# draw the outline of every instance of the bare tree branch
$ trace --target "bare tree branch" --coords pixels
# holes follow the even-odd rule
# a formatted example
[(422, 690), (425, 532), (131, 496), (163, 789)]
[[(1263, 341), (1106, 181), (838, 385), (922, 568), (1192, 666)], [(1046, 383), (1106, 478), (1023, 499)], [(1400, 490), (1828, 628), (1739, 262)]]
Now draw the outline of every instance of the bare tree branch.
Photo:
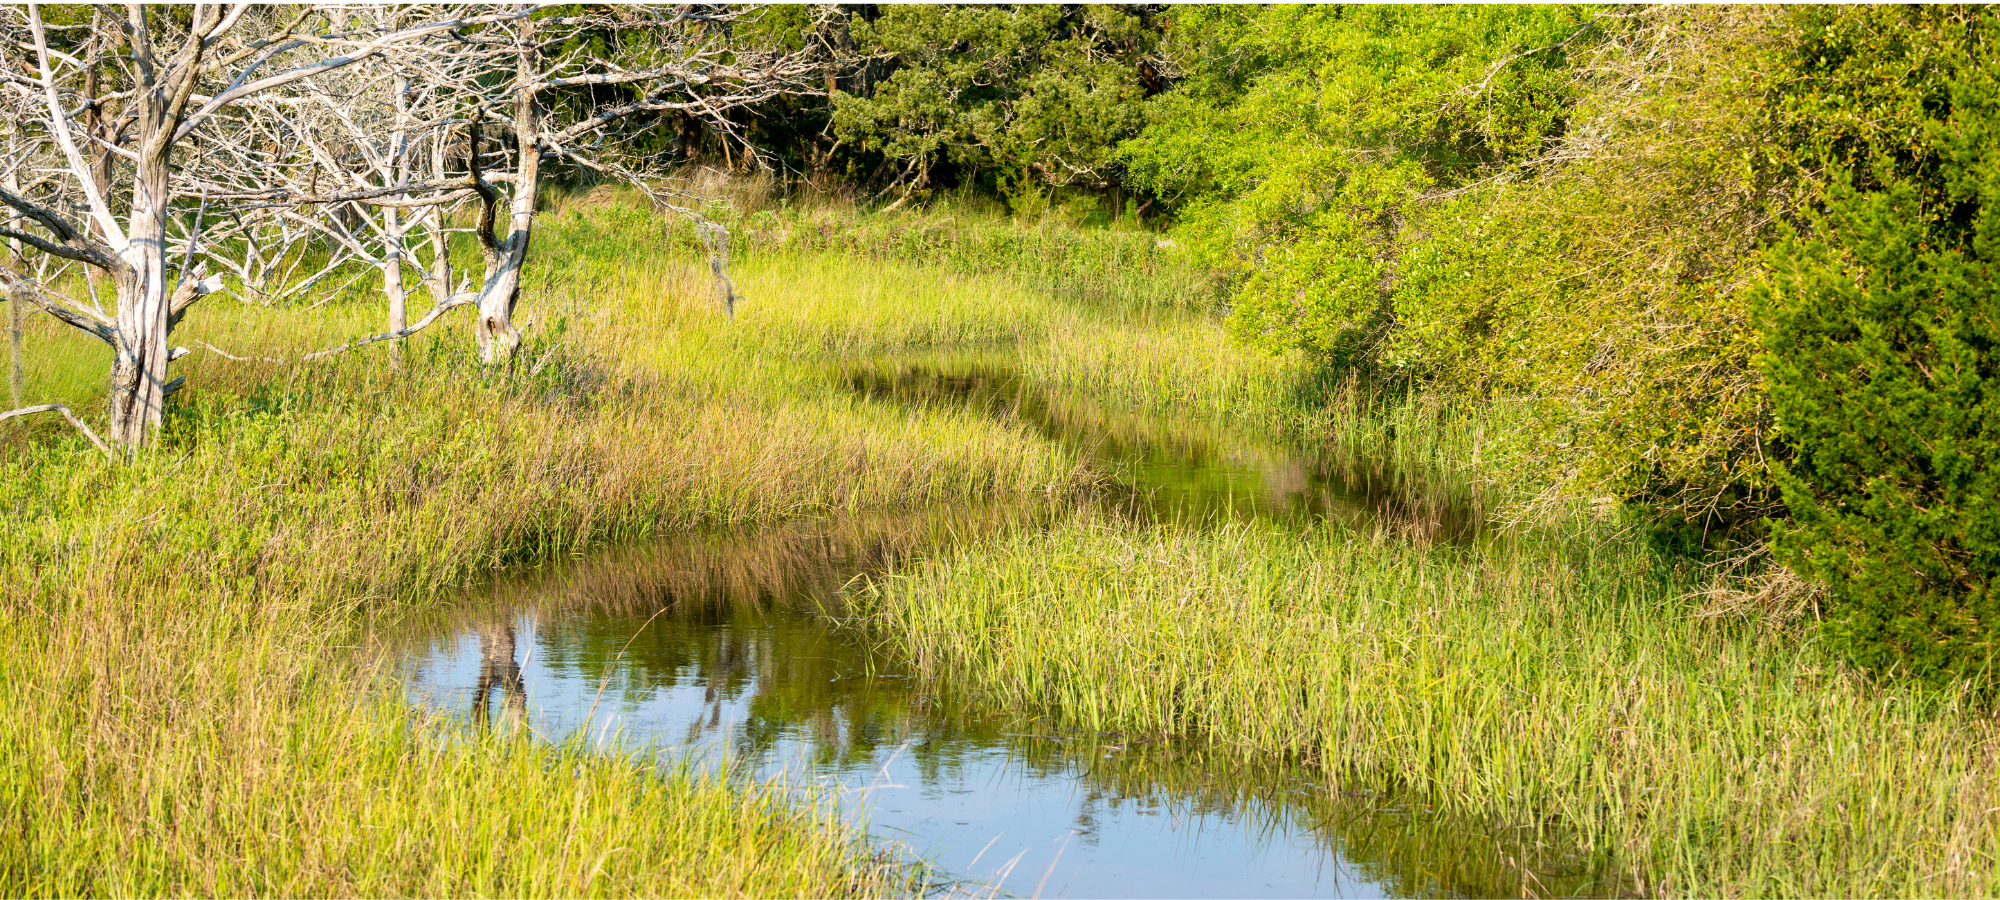
[[(72, 170), (80, 172), (87, 169), (70, 129), (69, 118), (60, 100), (49, 60), (49, 51), (41, 17), (37, 8), (30, 7), (28, 13), (29, 25), (40, 64), (41, 85), (45, 93), (48, 120), (51, 131), (66, 157)], [(104, 197), (97, 189), (94, 181), (85, 180), (81, 185), (93, 218), (114, 249), (124, 246), (125, 236), (112, 215)], [(134, 15), (144, 15), (136, 5), (132, 9)]]
[(89, 334), (108, 344), (116, 345), (117, 337), (115, 322), (101, 315), (75, 308), (51, 297), (29, 278), (4, 267), (0, 267), (0, 286), (4, 286), (14, 302), (29, 302), (41, 308), (65, 323)]
[[(195, 127), (218, 110), (250, 95), (311, 78), (321, 73), (369, 58), (399, 45), (414, 44), (417, 39), (442, 32), (510, 21), (527, 17), (537, 7), (523, 6), (505, 12), (429, 23), (388, 33), (364, 42), (348, 41), (349, 46), (341, 55), (308, 64), (254, 81), (233, 83), (188, 116), (175, 133), (175, 140), (184, 137)], [(304, 45), (308, 40), (301, 39), (281, 49)], [(312, 42), (337, 43), (320, 39)]]
[(52, 403), (14, 409), (0, 413), (0, 421), (46, 412), (58, 412), (82, 433), (94, 445), (108, 457), (113, 455), (109, 446), (63, 403)]
[(450, 310), (477, 303), (478, 295), (468, 292), (461, 292), (434, 306), (432, 310), (416, 322), (402, 329), (357, 340), (341, 346), (302, 355), (300, 360), (314, 360), (343, 353), (375, 343), (397, 340), (411, 336), (428, 327)]

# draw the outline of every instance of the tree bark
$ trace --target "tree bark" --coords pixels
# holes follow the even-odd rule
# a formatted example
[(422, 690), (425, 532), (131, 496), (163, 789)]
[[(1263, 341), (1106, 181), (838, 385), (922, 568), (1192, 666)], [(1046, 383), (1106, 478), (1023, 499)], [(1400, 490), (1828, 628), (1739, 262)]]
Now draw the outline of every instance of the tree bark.
[[(403, 280), (403, 264), (406, 251), (404, 230), (408, 225), (400, 220), (399, 210), (394, 207), (387, 207), (382, 210), (384, 222), (384, 250), (381, 266), (383, 288), (388, 308), (388, 333), (399, 333), (407, 328), (407, 292)], [(403, 363), (401, 341), (389, 349), (392, 369), (400, 371)]]
[(479, 294), (477, 332), (482, 361), (491, 366), (509, 362), (522, 339), (511, 318), (519, 299), (520, 279), (532, 237), (539, 184), (540, 140), (541, 133), (537, 91), (533, 86), (536, 75), (532, 54), (524, 49), (519, 58), (513, 120), (517, 157), (509, 206), (509, 232), (504, 242), (492, 233), (490, 205), (481, 236), (487, 250), (488, 274)]
[(21, 407), (24, 390), (23, 341), (22, 326), (23, 314), (22, 307), (25, 301), (17, 292), (10, 292), (7, 300), (9, 309), (10, 383), (11, 407)]
[[(8, 326), (10, 353), (10, 374), (9, 379), (11, 406), (20, 408), (24, 391), (23, 305), (28, 302), (24, 295), (26, 287), (17, 285), (16, 289), (8, 292), (9, 319)], [(17, 238), (8, 241), (10, 263), (18, 266), (26, 263), (21, 243)], [(14, 194), (21, 194), (22, 190), (16, 171), (10, 168), (5, 179), (7, 189)], [(10, 207), (6, 209), (8, 226), (19, 227), (20, 215)], [(16, 132), (9, 131), (9, 151), (16, 152)]]
[(116, 444), (136, 451), (151, 442), (162, 423), (170, 353), (169, 292), (166, 273), (166, 241), (169, 210), (169, 162), (173, 121), (161, 122), (157, 111), (142, 106), (142, 116), (154, 120), (145, 122), (135, 175), (126, 244), (120, 255), (123, 265), (112, 275), (118, 299), (117, 334), (110, 379), (110, 438)]
[(406, 295), (402, 272), (405, 254), (405, 223), (401, 221), (399, 211), (394, 207), (385, 207), (382, 211), (383, 222), (384, 248), (380, 265), (384, 292), (388, 307), (388, 331), (399, 331), (407, 326)]

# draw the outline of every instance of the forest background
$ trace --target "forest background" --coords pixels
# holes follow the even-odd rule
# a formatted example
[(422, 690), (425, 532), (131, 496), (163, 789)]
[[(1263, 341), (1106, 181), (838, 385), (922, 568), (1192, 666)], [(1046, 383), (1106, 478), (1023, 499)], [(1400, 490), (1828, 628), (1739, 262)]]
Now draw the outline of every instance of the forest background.
[[(1821, 611), (1829, 640), (1861, 664), (1949, 682), (1989, 670), (2000, 616), (1999, 396), (1994, 395), (2000, 307), (1993, 285), (1999, 96), (1993, 11), (1978, 7), (1722, 8), (1556, 7), (993, 7), (872, 7), (809, 23), (797, 8), (764, 19), (771, 41), (820, 44), (847, 63), (826, 75), (825, 94), (741, 112), (767, 162), (819, 187), (907, 203), (954, 192), (996, 198), (1017, 215), (1163, 226), (1214, 279), (1215, 297), (1239, 339), (1276, 350), (1292, 348), (1388, 392), (1422, 391), (1513, 410), (1485, 449), (1518, 517), (1549, 504), (1593, 503), (1641, 516), (1659, 541), (1721, 561), (1720, 591), (1763, 606)], [(709, 152), (692, 131), (677, 144), (690, 159)]]

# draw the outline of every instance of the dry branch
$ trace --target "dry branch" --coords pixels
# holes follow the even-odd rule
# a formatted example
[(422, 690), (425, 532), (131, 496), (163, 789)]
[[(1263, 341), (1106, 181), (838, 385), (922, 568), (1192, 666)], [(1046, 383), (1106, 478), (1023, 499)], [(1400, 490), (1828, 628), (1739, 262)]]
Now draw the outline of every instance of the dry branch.
[(58, 412), (96, 446), (108, 456), (112, 455), (111, 448), (63, 403), (51, 403), (0, 412), (0, 421), (46, 412)]

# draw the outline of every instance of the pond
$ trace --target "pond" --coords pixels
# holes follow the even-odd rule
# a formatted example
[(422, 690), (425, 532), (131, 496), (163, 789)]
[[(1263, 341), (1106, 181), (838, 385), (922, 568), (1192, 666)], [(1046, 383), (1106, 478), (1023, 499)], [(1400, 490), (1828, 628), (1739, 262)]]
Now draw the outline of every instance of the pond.
[[(836, 614), (841, 589), (952, 545), (1037, 526), (1074, 510), (1031, 505), (873, 514), (695, 536), (613, 550), (562, 568), (502, 583), (443, 619), (388, 638), (413, 701), (499, 727), (527, 727), (552, 740), (582, 731), (591, 741), (648, 746), (728, 765), (736, 777), (810, 780), (832, 794), (880, 840), (898, 842), (937, 867), (937, 893), (1110, 897), (1579, 895), (1616, 892), (1600, 860), (1565, 853), (1524, 831), (1475, 827), (1369, 791), (1337, 790), (1321, 772), (1281, 760), (1245, 759), (1196, 741), (1073, 731), (913, 677)], [(842, 372), (843, 383), (880, 403), (962, 405), (1029, 426), (1080, 449), (1108, 477), (1094, 505), (1123, 521), (1246, 522), (1286, 529), (1337, 527), (1384, 514), (1380, 478), (1343, 468), (1283, 442), (1201, 425), (1053, 404), (997, 364), (961, 361), (887, 363)], [(1445, 539), (1466, 534), (1468, 524), (1441, 520), (1429, 529)]]

